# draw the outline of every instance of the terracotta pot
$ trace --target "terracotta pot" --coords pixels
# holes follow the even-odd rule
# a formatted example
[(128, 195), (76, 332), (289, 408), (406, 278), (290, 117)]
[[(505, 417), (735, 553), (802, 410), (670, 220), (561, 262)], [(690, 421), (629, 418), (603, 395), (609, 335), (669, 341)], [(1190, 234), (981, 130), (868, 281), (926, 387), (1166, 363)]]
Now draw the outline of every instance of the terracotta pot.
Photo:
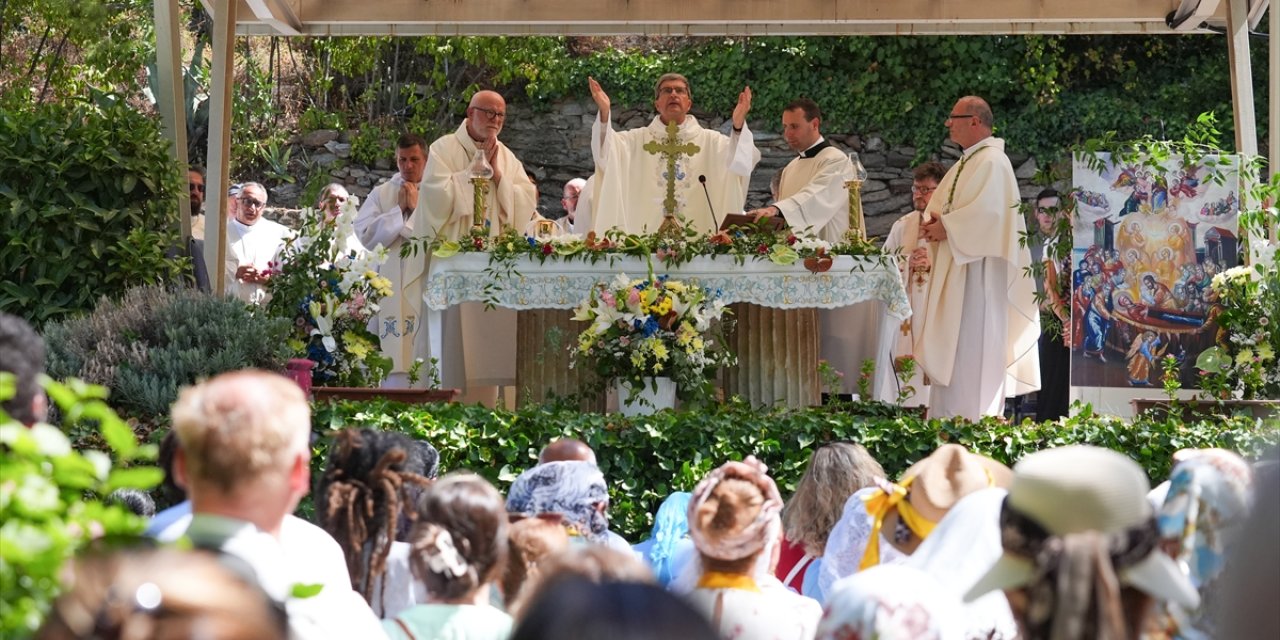
[(295, 358), (288, 361), (284, 375), (296, 382), (307, 397), (311, 396), (313, 378), (312, 377), (312, 369), (316, 363), (312, 360), (300, 358)]
[(353, 387), (329, 387), (319, 386), (312, 389), (314, 401), (359, 400), (382, 399), (413, 404), (432, 403), (445, 403), (454, 401), (461, 392), (457, 389), (397, 389)]

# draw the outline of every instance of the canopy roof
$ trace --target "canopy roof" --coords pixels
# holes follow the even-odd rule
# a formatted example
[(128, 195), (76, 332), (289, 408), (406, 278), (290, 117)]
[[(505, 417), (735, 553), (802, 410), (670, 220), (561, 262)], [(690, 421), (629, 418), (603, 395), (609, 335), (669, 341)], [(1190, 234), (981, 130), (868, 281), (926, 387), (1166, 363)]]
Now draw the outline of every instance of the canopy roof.
[[(1190, 16), (1182, 29), (1195, 31), (1203, 21), (1221, 29), (1227, 26), (1227, 0), (653, 0), (238, 0), (236, 33), (263, 35), (601, 35), (624, 34), (671, 35), (830, 35), (1007, 34), (1174, 33), (1165, 21), (1169, 15)], [(1268, 0), (1245, 0), (1251, 15), (1261, 16)], [(209, 7), (217, 0), (202, 0)]]

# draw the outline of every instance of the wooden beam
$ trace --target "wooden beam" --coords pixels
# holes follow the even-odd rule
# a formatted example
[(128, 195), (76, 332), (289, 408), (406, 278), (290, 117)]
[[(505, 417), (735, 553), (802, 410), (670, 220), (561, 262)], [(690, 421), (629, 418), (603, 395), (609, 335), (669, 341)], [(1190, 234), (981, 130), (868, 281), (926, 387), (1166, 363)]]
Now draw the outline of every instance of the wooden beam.
[(170, 157), (183, 176), (182, 184), (186, 187), (175, 195), (174, 207), (179, 213), (180, 234), (183, 250), (188, 246), (191, 235), (191, 216), (189, 195), (187, 140), (185, 99), (181, 66), (182, 58), (177, 4), (167, 0), (154, 0), (156, 52), (157, 92), (155, 96), (157, 107), (161, 114), (165, 137), (170, 145)]
[(208, 148), (208, 168), (206, 202), (205, 260), (214, 294), (223, 295), (227, 289), (224, 264), (227, 250), (227, 226), (224, 213), (227, 209), (227, 193), (230, 183), (228, 175), (232, 118), (231, 104), (235, 53), (234, 54), (236, 3), (232, 0), (211, 0), (215, 8), (212, 30), (213, 40), (213, 62), (210, 77), (211, 88), (210, 125)]
[[(1172, 33), (1164, 19), (1179, 6), (1179, 0), (989, 0), (980, 3), (969, 0), (601, 0), (275, 0), (237, 0), (242, 3), (289, 2), (296, 8), (300, 32), (307, 35), (602, 35), (625, 34), (674, 35), (880, 35), (1036, 33), (1041, 34), (1126, 33)], [(244, 11), (239, 33), (258, 35), (272, 35), (276, 28)], [(1210, 21), (1219, 26), (1225, 24), (1225, 8), (1219, 6)]]
[(302, 35), (301, 28), (301, 23), (293, 10), (285, 0), (245, 0), (248, 8), (258, 21), (271, 27), (276, 31), (275, 35)]
[(1255, 156), (1258, 154), (1256, 120), (1249, 41), (1246, 0), (1227, 0), (1228, 10), (1228, 29), (1229, 63), (1231, 67), (1231, 80), (1237, 153)]

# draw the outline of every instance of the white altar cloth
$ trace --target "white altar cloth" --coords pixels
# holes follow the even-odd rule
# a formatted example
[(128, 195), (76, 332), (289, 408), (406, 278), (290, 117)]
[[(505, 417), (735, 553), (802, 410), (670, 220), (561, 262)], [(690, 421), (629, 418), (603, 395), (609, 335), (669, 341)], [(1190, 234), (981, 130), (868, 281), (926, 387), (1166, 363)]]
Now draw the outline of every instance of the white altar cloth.
[[(718, 291), (726, 304), (742, 302), (783, 309), (813, 308), (836, 309), (874, 300), (883, 304), (883, 319), (875, 329), (880, 334), (875, 339), (877, 363), (888, 364), (894, 329), (912, 313), (898, 270), (891, 260), (836, 255), (831, 270), (816, 274), (809, 272), (799, 260), (793, 265), (780, 265), (764, 260), (748, 259), (740, 264), (731, 256), (702, 256), (672, 268), (659, 261), (653, 261), (654, 273)], [(614, 256), (592, 263), (580, 260), (548, 259), (544, 264), (529, 258), (518, 258), (509, 270), (505, 265), (491, 266), (488, 253), (461, 253), (447, 258), (432, 258), (424, 295), (433, 354), (443, 354), (442, 327), (443, 310), (463, 302), (484, 302), (509, 309), (573, 309), (581, 303), (595, 284), (609, 282), (620, 272), (634, 278), (646, 277), (650, 262), (642, 257)], [(878, 367), (874, 387), (877, 391), (891, 380), (890, 367)], [(856, 371), (846, 375), (846, 380), (856, 377)]]

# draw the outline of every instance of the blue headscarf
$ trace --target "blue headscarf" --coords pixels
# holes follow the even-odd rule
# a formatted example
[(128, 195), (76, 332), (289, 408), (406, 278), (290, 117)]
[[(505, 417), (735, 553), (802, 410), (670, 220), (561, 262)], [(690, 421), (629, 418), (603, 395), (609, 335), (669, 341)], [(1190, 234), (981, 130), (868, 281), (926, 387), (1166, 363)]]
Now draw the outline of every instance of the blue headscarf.
[(668, 584), (673, 577), (671, 563), (676, 544), (688, 537), (689, 529), (687, 513), (692, 494), (687, 492), (675, 492), (666, 498), (660, 506), (655, 516), (655, 522), (651, 534), (652, 545), (647, 555), (652, 569), (661, 584)]

